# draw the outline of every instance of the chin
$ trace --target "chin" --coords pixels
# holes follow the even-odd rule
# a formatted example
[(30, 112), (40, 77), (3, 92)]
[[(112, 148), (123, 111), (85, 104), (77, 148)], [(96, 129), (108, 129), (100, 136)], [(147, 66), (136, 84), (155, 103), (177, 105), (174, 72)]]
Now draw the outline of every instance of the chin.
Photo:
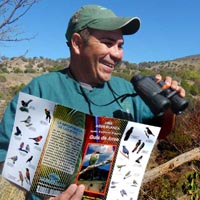
[(98, 80), (99, 78), (99, 83), (104, 84), (102, 83), (108, 82), (111, 78), (111, 74), (109, 73), (102, 73), (101, 75), (99, 74)]
[(108, 82), (110, 80), (111, 76), (110, 76), (106, 78), (104, 78), (103, 82)]

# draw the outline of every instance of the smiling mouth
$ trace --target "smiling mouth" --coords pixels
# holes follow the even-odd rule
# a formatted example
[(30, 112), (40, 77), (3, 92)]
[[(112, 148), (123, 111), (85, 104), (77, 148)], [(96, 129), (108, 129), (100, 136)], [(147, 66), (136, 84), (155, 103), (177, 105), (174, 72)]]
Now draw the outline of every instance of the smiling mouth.
[(108, 67), (113, 69), (115, 65), (109, 63), (103, 62), (102, 63), (102, 64), (107, 66)]

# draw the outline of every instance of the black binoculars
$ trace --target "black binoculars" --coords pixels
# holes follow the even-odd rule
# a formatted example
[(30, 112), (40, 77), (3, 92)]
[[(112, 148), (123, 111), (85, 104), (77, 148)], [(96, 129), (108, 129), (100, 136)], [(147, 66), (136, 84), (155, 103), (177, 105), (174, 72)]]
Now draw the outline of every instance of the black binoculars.
[(177, 93), (177, 91), (173, 90), (169, 87), (167, 87), (166, 82), (162, 81), (157, 82), (155, 78), (151, 76), (147, 76), (137, 75), (133, 77), (132, 76), (131, 82), (133, 85), (135, 89), (138, 94), (149, 107), (154, 114), (158, 116), (159, 116), (163, 115), (168, 108), (172, 109), (173, 113), (177, 114), (181, 114), (188, 106), (188, 100), (179, 96)]

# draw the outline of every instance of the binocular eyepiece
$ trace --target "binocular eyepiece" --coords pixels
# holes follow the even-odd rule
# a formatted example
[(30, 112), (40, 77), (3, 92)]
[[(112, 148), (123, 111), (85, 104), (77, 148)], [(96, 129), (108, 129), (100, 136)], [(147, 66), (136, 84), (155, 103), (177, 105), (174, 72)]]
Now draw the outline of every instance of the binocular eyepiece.
[(132, 76), (131, 82), (133, 85), (136, 91), (146, 104), (148, 105), (151, 110), (155, 115), (159, 116), (163, 115), (168, 108), (172, 109), (173, 113), (177, 114), (181, 114), (188, 106), (188, 100), (179, 96), (177, 93), (177, 91), (173, 90), (168, 86), (166, 84), (163, 80), (157, 83), (155, 78), (151, 76), (147, 76), (137, 75), (133, 77)]

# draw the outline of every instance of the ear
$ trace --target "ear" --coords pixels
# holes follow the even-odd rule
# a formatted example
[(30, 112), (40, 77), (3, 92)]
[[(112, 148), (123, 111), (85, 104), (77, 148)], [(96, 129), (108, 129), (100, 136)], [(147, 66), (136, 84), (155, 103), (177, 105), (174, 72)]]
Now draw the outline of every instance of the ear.
[(74, 33), (71, 38), (71, 46), (74, 52), (74, 53), (79, 54), (80, 54), (80, 48), (83, 42), (82, 38), (81, 38), (80, 34), (76, 33)]

